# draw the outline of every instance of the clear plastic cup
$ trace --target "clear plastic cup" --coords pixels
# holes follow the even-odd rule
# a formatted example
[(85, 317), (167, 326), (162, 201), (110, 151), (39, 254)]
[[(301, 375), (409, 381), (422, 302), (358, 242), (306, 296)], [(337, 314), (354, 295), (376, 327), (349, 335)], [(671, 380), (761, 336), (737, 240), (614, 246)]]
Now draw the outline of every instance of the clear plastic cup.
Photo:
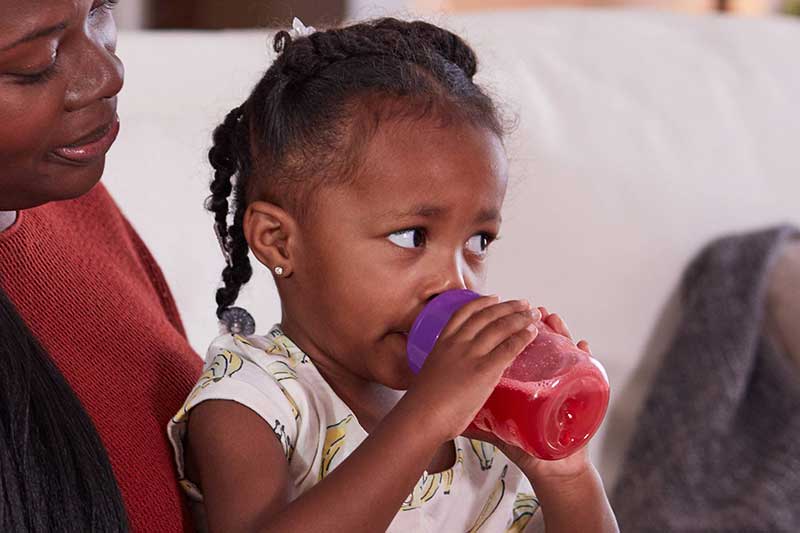
[[(516, 446), (541, 459), (552, 460), (567, 457), (582, 448), (597, 431), (606, 413), (610, 391), (606, 371), (598, 361), (580, 349), (568, 338), (557, 333), (541, 321), (534, 323), (538, 330), (538, 335), (517, 357), (503, 375), (500, 381), (471, 424), (475, 428), (492, 433), (504, 442)], [(424, 362), (453, 313), (468, 302), (481, 296), (469, 290), (453, 290), (444, 292), (429, 302), (416, 319), (408, 335), (407, 349), (410, 368), (416, 373), (420, 371)]]

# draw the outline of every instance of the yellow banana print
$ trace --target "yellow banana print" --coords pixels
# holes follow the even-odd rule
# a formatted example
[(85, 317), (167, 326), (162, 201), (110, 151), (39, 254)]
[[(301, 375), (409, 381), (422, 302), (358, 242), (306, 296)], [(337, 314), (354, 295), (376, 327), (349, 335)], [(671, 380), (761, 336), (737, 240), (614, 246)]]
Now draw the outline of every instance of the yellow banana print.
[(295, 420), (300, 419), (300, 413), (297, 404), (291, 396), (281, 384), (280, 386), (280, 382), (286, 380), (297, 380), (297, 375), (295, 371), (290, 365), (283, 361), (276, 361), (267, 365), (267, 370), (274, 379), (278, 382), (284, 396), (287, 400), (292, 410)]
[(290, 365), (283, 361), (276, 361), (271, 363), (267, 366), (267, 370), (277, 382), (290, 379), (297, 379), (297, 375), (294, 369)]
[(215, 356), (212, 362), (201, 376), (190, 394), (179, 411), (173, 418), (173, 423), (180, 423), (184, 421), (187, 416), (189, 407), (191, 407), (192, 402), (202, 390), (212, 383), (222, 380), (223, 378), (232, 376), (242, 368), (243, 362), (240, 356), (227, 350), (223, 350)]
[(456, 450), (456, 462), (454, 467), (442, 472), (434, 474), (429, 474), (425, 472), (422, 477), (401, 507), (401, 511), (409, 511), (420, 507), (433, 498), (440, 488), (445, 495), (450, 493), (454, 479), (456, 465), (463, 463), (463, 451), (459, 446)]
[(401, 511), (408, 511), (419, 508), (426, 502), (432, 499), (438, 490), (442, 483), (442, 477), (441, 473), (431, 475), (424, 472), (422, 477), (401, 507)]
[[(289, 338), (284, 335), (279, 335), (273, 339), (273, 346), (277, 348), (277, 352), (285, 354), (292, 360), (293, 364), (303, 364), (307, 362), (307, 355), (294, 345), (294, 344)], [(268, 353), (277, 353), (270, 350)]]
[(472, 439), (470, 439), (471, 448), (479, 460), (480, 466), (483, 471), (489, 470), (492, 466), (496, 448), (494, 445), (484, 442)]
[(476, 533), (486, 522), (497, 508), (502, 500), (505, 490), (505, 478), (508, 468), (506, 464), (500, 477), (497, 482), (495, 487), (481, 511), (474, 525), (468, 531), (468, 533)]
[(333, 461), (337, 454), (345, 443), (347, 428), (348, 423), (354, 418), (352, 414), (333, 425), (328, 426), (323, 447), (322, 460), (318, 479), (321, 480), (329, 473)]
[(520, 533), (523, 531), (534, 514), (539, 507), (539, 501), (533, 494), (525, 493), (519, 493), (516, 497), (512, 511), (512, 519), (506, 533)]
[(234, 340), (240, 343), (244, 344), (248, 346), (255, 347), (253, 343), (252, 343), (246, 338), (238, 334), (234, 334), (233, 336)]

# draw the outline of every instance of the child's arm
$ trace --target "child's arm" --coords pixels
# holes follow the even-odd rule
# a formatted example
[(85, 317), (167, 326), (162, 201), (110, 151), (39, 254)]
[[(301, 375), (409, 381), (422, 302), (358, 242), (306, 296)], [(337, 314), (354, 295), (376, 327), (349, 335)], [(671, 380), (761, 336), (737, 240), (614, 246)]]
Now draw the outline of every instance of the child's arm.
[(609, 503), (599, 474), (588, 458), (585, 447), (582, 451), (556, 463), (572, 463), (564, 465), (564, 472), (557, 472), (558, 468), (553, 468), (554, 472), (547, 472), (546, 469), (521, 467), (533, 486), (540, 503), (542, 516), (547, 533), (586, 531), (601, 533), (618, 533), (619, 529), (613, 512)]
[[(224, 401), (207, 401), (194, 408), (189, 423), (191, 465), (204, 495), (209, 531), (239, 532), (296, 531), (385, 531), (443, 439), (429, 430), (433, 429), (417, 414), (425, 411), (401, 402), (354, 452), (322, 481), (292, 503), (288, 501), (290, 479), (284, 451), (269, 426), (256, 414), (240, 404)], [(389, 453), (385, 451), (402, 449), (402, 453)]]
[(264, 421), (244, 406), (231, 402), (210, 399), (194, 408), (189, 419), (188, 441), (189, 476), (198, 483), (203, 494), (209, 530), (213, 532), (286, 532), (299, 531), (352, 532), (385, 531), (439, 446), (462, 432), (486, 400), (508, 365), (536, 335), (532, 311), (526, 302), (499, 302), (493, 297), (483, 297), (467, 304), (454, 314), (410, 390), (361, 445), (335, 469), (311, 489), (290, 503), (288, 464), (278, 440)]
[[(607, 498), (601, 478), (591, 461), (586, 447), (569, 457), (556, 461), (542, 461), (528, 455), (523, 451), (500, 443), (499, 447), (516, 463), (531, 482), (541, 506), (541, 516), (547, 533), (586, 531), (601, 533), (618, 533), (619, 529), (613, 511)], [(539, 307), (543, 321), (560, 334), (572, 338), (568, 328), (562, 319), (556, 314), (550, 314), (545, 308)], [(576, 346), (591, 354), (587, 341), (581, 341)]]

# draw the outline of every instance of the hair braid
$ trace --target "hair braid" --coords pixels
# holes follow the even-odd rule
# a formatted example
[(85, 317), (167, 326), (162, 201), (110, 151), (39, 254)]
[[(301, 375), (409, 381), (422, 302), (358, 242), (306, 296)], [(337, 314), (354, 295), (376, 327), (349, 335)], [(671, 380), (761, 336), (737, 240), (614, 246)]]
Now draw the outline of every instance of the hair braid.
[(470, 81), (477, 71), (477, 60), (473, 51), (460, 37), (449, 31), (422, 21), (406, 22), (392, 18), (385, 18), (372, 23), (362, 23), (339, 29), (317, 32), (307, 37), (293, 41), (287, 32), (281, 31), (275, 36), (274, 49), (283, 53), (276, 62), (295, 83), (314, 76), (329, 65), (343, 60), (368, 56), (388, 56), (428, 66), (432, 63), (431, 52), (457, 66)]
[[(248, 145), (248, 126), (244, 118), (244, 104), (232, 110), (221, 125), (216, 128), (213, 134), (213, 145), (208, 154), (209, 161), (216, 172), (210, 186), (211, 194), (206, 202), (206, 208), (214, 213), (216, 231), (228, 264), (222, 272), (223, 285), (216, 292), (217, 316), (221, 319), (223, 314), (237, 299), (241, 286), (251, 278), (252, 270), (248, 255), (248, 247), (243, 230), (243, 221), (245, 205), (241, 179), (234, 180), (237, 176), (240, 178), (249, 172), (249, 156), (242, 148)], [(229, 226), (228, 222), (231, 206), (228, 199), (231, 195), (234, 209), (233, 224)]]

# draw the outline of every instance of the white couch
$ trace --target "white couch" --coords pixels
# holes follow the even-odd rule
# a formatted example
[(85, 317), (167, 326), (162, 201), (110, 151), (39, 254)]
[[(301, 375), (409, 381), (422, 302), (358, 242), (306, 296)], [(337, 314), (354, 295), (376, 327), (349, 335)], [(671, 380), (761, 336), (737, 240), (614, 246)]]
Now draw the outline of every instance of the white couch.
[[(788, 19), (741, 19), (685, 16), (647, 11), (549, 10), (479, 13), (437, 20), (462, 34), (480, 52), (480, 78), (519, 119), (519, 128), (508, 143), (514, 177), (505, 212), (504, 238), (495, 249), (490, 278), (492, 289), (508, 296), (526, 297), (564, 315), (576, 337), (588, 339), (596, 355), (606, 364), (613, 390), (610, 415), (591, 450), (609, 487), (615, 482), (622, 453), (653, 368), (679, 316), (674, 295), (683, 268), (704, 243), (721, 234), (783, 222), (800, 223), (800, 21)], [(121, 135), (110, 155), (105, 182), (159, 260), (175, 294), (193, 346), (201, 353), (216, 331), (213, 296), (223, 262), (211, 229), (211, 217), (201, 208), (211, 173), (205, 159), (212, 129), (230, 108), (241, 101), (269, 64), (270, 31), (212, 33), (122, 32), (118, 50), (127, 67), (126, 86), (120, 99)], [(280, 319), (278, 301), (270, 279), (260, 269), (241, 299), (263, 328)]]

